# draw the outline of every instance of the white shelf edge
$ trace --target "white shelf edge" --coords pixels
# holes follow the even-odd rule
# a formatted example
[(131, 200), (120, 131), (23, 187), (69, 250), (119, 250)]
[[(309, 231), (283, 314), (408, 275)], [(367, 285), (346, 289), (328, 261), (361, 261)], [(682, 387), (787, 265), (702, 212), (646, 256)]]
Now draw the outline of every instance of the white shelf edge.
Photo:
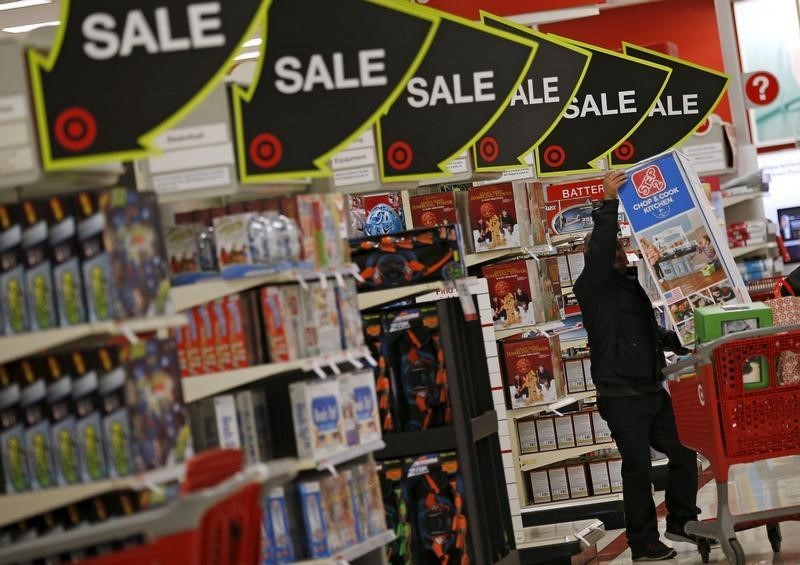
[(773, 242), (751, 245), (740, 247), (730, 248), (732, 256), (735, 258), (746, 256), (746, 255), (768, 249), (773, 249), (777, 248), (777, 243)]
[(387, 530), (366, 540), (339, 552), (334, 556), (325, 558), (305, 560), (294, 562), (297, 565), (338, 565), (344, 562), (348, 563), (384, 546), (397, 539), (393, 530)]
[(617, 501), (622, 500), (622, 492), (604, 495), (592, 496), (547, 503), (537, 504), (522, 506), (520, 510), (522, 514), (540, 511), (557, 509), (594, 504)]
[(323, 367), (336, 363), (350, 362), (354, 359), (359, 359), (369, 355), (369, 350), (364, 347), (356, 350), (278, 363), (270, 363), (238, 369), (203, 375), (185, 377), (181, 379), (185, 403), (189, 403), (276, 375), (299, 370), (309, 371), (315, 366)]
[(498, 259), (511, 256), (525, 254), (525, 251), (520, 247), (519, 247), (474, 253), (465, 255), (465, 262), (468, 268), (470, 267)]
[(358, 293), (358, 303), (361, 310), (369, 309), (380, 305), (394, 302), (417, 295), (435, 291), (444, 287), (445, 281), (435, 281), (427, 283), (400, 287), (389, 289)]
[(533, 330), (548, 331), (552, 329), (556, 329), (564, 326), (563, 320), (558, 320), (556, 321), (548, 322), (505, 329), (495, 330), (495, 339), (498, 340), (504, 339), (508, 337), (524, 333)]
[(73, 485), (0, 496), (0, 527), (79, 501), (106, 493), (120, 490), (145, 488), (149, 485), (170, 482), (174, 480), (181, 480), (185, 474), (185, 464), (180, 464), (139, 474)]
[[(553, 450), (521, 455), (519, 457), (519, 466), (521, 471), (525, 472), (546, 466), (596, 451), (608, 449), (615, 449), (617, 445), (613, 442), (605, 443), (595, 444), (564, 449)], [(533, 462), (525, 462), (526, 459)]]
[(596, 390), (574, 393), (570, 394), (554, 403), (528, 407), (512, 409), (506, 409), (509, 416), (515, 420), (525, 418), (546, 412), (552, 411), (581, 400), (593, 397), (597, 395)]
[(763, 196), (763, 192), (757, 191), (759, 192), (755, 192), (747, 194), (743, 194), (727, 197), (722, 197), (722, 202), (723, 208), (725, 208), (744, 202), (758, 198)]
[(89, 323), (73, 326), (0, 337), (0, 364), (6, 363), (35, 354), (39, 352), (65, 346), (78, 341), (94, 337), (115, 336), (124, 335), (129, 332), (135, 333), (144, 333), (178, 327), (187, 324), (185, 316), (177, 314), (137, 319)]
[(363, 444), (345, 448), (335, 454), (319, 459), (301, 459), (298, 463), (298, 469), (303, 470), (314, 470), (323, 471), (341, 464), (380, 450), (386, 446), (382, 439)]

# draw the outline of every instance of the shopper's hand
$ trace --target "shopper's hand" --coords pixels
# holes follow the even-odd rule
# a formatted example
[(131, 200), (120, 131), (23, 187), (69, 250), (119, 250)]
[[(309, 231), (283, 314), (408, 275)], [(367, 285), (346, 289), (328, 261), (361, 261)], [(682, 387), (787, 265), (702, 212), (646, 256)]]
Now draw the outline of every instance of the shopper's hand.
[(628, 180), (625, 172), (618, 170), (608, 170), (604, 176), (603, 182), (604, 192), (604, 199), (607, 200), (617, 199), (619, 188)]
[(668, 331), (661, 336), (661, 346), (667, 351), (671, 351), (680, 356), (689, 354), (692, 351), (680, 344), (680, 340), (676, 332), (672, 331)]

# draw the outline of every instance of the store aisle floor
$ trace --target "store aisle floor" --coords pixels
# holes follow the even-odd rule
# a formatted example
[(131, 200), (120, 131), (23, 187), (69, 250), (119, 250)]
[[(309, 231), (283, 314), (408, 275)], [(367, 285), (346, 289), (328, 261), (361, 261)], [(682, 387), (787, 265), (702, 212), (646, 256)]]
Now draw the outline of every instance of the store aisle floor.
[[(768, 507), (782, 507), (800, 503), (800, 478), (797, 474), (800, 464), (800, 457), (791, 457), (767, 462), (761, 462), (751, 466), (740, 466), (732, 469), (731, 478), (734, 485), (731, 490), (741, 494), (731, 507), (746, 512)], [(781, 526), (783, 538), (782, 551), (778, 554), (773, 554), (764, 527), (737, 533), (737, 537), (742, 545), (746, 555), (748, 565), (775, 564), (800, 565), (800, 522), (783, 522)], [(609, 531), (598, 547), (600, 555), (599, 565), (626, 565), (632, 563), (630, 552), (625, 541), (623, 530)], [(703, 512), (701, 519), (716, 516), (716, 488), (708, 469), (701, 475), (701, 488), (698, 497), (698, 504)], [(701, 558), (693, 545), (677, 543), (663, 540), (678, 551), (678, 559), (662, 562), (686, 565), (702, 564)], [(659, 524), (662, 535), (666, 526), (665, 521), (664, 492), (657, 492), (655, 499), (658, 506)], [(720, 549), (714, 548), (711, 554), (710, 563), (729, 563)]]

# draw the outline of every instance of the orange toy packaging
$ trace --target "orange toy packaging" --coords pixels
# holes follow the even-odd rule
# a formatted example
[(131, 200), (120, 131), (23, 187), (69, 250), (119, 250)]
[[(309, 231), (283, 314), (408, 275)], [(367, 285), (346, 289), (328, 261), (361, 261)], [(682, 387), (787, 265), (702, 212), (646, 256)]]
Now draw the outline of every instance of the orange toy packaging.
[(458, 223), (459, 221), (456, 206), (455, 195), (451, 192), (439, 193), (420, 195), (410, 197), (411, 215), (412, 223), (415, 228), (425, 228)]
[(510, 408), (520, 408), (540, 404), (552, 403), (564, 396), (566, 387), (561, 369), (560, 346), (558, 336), (551, 337), (538, 336), (511, 340), (501, 341), (501, 356)]

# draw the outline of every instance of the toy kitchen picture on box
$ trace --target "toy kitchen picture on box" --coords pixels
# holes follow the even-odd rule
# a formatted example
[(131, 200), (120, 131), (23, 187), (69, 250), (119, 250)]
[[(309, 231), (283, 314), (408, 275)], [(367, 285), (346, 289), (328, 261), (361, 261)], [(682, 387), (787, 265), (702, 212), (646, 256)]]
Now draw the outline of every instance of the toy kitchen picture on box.
[(699, 179), (684, 156), (674, 151), (658, 158), (644, 162), (627, 170), (628, 182), (620, 189), (619, 194), (647, 267), (657, 283), (658, 291), (668, 306), (667, 315), (684, 344), (695, 342), (694, 309), (729, 302), (750, 302), (740, 274), (728, 249), (726, 238), (719, 232), (714, 215), (705, 199)]
[(501, 358), (509, 404), (513, 409), (554, 402), (565, 395), (566, 390), (565, 381), (561, 368), (561, 351), (559, 337), (534, 336), (526, 338), (509, 338), (500, 342)]

